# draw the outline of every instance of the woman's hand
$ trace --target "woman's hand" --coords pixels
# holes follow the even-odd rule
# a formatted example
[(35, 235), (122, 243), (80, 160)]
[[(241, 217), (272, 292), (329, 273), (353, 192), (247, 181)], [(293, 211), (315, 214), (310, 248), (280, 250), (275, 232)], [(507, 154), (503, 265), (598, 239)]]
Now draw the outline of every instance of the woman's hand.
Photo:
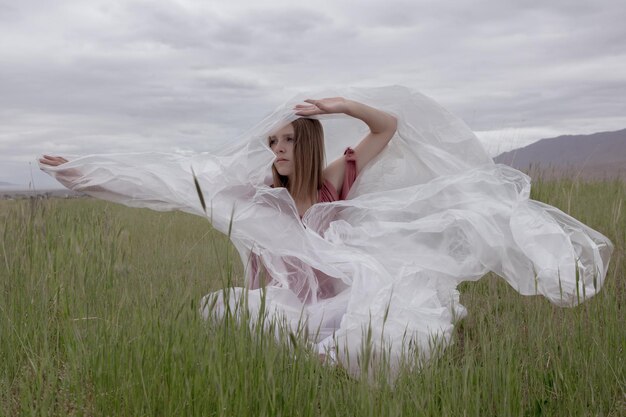
[[(81, 172), (74, 168), (63, 168), (59, 170), (55, 170), (53, 176), (60, 182), (65, 186), (70, 189), (76, 189), (76, 182), (81, 176)], [(58, 156), (42, 155), (44, 156), (38, 160), (41, 165), (45, 165), (53, 167), (57, 167), (62, 165), (68, 162), (68, 160), (62, 157)], [(39, 167), (43, 170), (46, 169), (43, 167)]]
[(43, 155), (43, 158), (39, 158), (39, 162), (46, 165), (54, 166), (58, 166), (68, 162), (69, 161), (64, 158), (59, 156), (55, 156)]
[(347, 100), (342, 97), (334, 97), (332, 98), (325, 98), (317, 100), (310, 99), (304, 100), (308, 105), (297, 104), (294, 108), (297, 116), (308, 116), (324, 114), (347, 113), (349, 106), (349, 100)]

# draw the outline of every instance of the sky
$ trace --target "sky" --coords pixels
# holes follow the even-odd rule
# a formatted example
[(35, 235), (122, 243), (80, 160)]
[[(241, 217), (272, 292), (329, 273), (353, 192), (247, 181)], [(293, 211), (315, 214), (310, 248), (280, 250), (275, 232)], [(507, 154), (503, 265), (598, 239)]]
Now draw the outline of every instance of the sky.
[(298, 92), (336, 86), (404, 85), (428, 95), (468, 123), (492, 155), (548, 137), (625, 129), (626, 117), (626, 1), (579, 0), (521, 1), (506, 0), (316, 1), (212, 1), (26, 0), (14, 1), (0, 0), (0, 185), (7, 183), (45, 188), (57, 184), (37, 169), (36, 158), (39, 154), (68, 155), (119, 152), (201, 152), (237, 136)]

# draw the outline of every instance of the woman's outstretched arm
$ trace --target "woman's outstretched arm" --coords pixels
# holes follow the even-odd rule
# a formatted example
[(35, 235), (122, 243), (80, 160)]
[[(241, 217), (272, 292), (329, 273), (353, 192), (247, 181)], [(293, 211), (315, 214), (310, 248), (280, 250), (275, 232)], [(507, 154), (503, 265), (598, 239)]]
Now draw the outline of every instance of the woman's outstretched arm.
[(204, 214), (195, 189), (191, 167), (193, 161), (189, 158), (177, 155), (154, 153), (144, 153), (142, 154), (115, 154), (89, 155), (70, 159), (59, 156), (43, 155), (38, 161), (41, 169), (52, 176), (69, 189), (88, 194), (96, 198), (123, 204), (133, 207), (145, 207), (160, 211), (173, 210), (182, 210), (196, 214)]
[[(384, 149), (396, 132), (397, 124), (397, 119), (392, 115), (359, 102), (338, 97), (318, 100), (305, 100), (309, 105), (299, 105), (295, 107), (296, 115), (307, 116), (322, 114), (343, 113), (361, 120), (368, 125), (370, 132), (354, 148), (357, 170), (359, 171)], [(344, 158), (339, 158), (328, 165), (324, 172), (324, 177), (332, 183), (338, 191), (342, 185), (345, 172), (345, 165)]]

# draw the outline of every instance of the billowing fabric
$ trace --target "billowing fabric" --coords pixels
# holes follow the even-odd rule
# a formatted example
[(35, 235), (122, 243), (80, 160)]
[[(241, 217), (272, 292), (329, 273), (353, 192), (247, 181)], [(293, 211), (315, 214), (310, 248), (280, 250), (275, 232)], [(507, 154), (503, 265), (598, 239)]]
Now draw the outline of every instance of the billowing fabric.
[[(494, 271), (523, 295), (540, 294), (559, 306), (572, 306), (599, 292), (607, 272), (612, 245), (607, 238), (554, 207), (529, 199), (530, 178), (507, 166), (494, 164), (470, 129), (463, 122), (425, 96), (402, 87), (311, 92), (292, 98), (235, 141), (224, 138), (232, 146), (189, 157), (158, 153), (93, 155), (76, 158), (58, 168), (40, 167), (72, 189), (126, 205), (161, 210), (181, 210), (204, 216), (192, 179), (192, 167), (198, 177), (214, 227), (226, 234), (232, 221), (231, 239), (248, 269), (251, 259), (261, 262), (272, 285), (248, 290), (238, 288), (206, 298), (217, 314), (244, 294), (253, 317), (263, 305), (269, 316), (279, 317), (296, 332), (304, 327), (309, 340), (321, 350), (333, 350), (338, 360), (357, 373), (360, 366), (356, 359), (369, 342), (374, 352), (385, 352), (393, 367), (398, 365), (408, 349), (418, 348), (422, 359), (428, 359), (434, 338), (445, 344), (450, 342), (454, 321), (466, 313), (459, 303), (458, 284)], [(291, 108), (305, 99), (339, 95), (356, 100), (396, 115), (398, 130), (385, 150), (360, 171), (346, 199), (313, 205), (301, 218), (287, 189), (270, 187), (273, 155), (266, 142), (271, 131), (297, 118)], [(324, 126), (327, 160), (339, 158), (346, 147), (355, 145), (368, 131), (364, 123), (344, 115), (320, 116)]]

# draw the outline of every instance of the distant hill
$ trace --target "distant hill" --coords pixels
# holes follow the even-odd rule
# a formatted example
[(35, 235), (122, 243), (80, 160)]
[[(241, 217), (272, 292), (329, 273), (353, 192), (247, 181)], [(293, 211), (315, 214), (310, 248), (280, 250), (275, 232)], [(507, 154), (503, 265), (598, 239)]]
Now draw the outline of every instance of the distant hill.
[(543, 175), (550, 177), (569, 175), (576, 175), (582, 179), (622, 178), (626, 180), (626, 129), (613, 132), (604, 132), (587, 135), (568, 135), (545, 139), (524, 147), (500, 154), (494, 158), (495, 162), (508, 165), (526, 172), (531, 171), (541, 171)]

